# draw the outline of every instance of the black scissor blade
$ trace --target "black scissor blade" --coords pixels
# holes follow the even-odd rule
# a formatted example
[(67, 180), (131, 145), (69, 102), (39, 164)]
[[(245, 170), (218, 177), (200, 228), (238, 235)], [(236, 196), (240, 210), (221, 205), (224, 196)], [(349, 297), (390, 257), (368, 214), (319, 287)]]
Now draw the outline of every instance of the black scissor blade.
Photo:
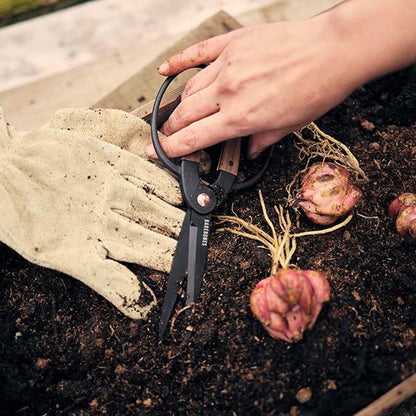
[(187, 296), (186, 303), (187, 305), (196, 301), (200, 293), (205, 266), (208, 253), (208, 241), (211, 219), (211, 215), (202, 215), (192, 212), (191, 216), (190, 225), (188, 255), (188, 269), (187, 292)]
[(163, 337), (176, 302), (178, 293), (178, 284), (182, 282), (184, 279), (188, 264), (187, 264), (189, 244), (189, 227), (191, 216), (191, 211), (188, 210), (182, 225), (175, 252), (169, 277), (163, 305), (162, 308), (159, 332), (159, 338)]

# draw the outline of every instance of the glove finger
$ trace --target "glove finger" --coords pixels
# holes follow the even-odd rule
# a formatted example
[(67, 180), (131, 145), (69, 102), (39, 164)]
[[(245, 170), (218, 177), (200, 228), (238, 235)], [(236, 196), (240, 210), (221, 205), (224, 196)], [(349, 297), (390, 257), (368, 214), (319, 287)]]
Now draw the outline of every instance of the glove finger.
[[(139, 280), (128, 268), (113, 260), (97, 257), (93, 260), (95, 256), (91, 256), (84, 264), (87, 268), (80, 276), (74, 276), (109, 301), (124, 314), (133, 319), (144, 319), (156, 303), (156, 299), (152, 290), (144, 283)], [(103, 253), (99, 253), (104, 256), (104, 248)]]
[(169, 204), (178, 206), (182, 204), (182, 196), (179, 184), (177, 180), (172, 175), (151, 162), (140, 159), (127, 152), (123, 152), (120, 158), (112, 158), (113, 167), (117, 170), (127, 183), (135, 185), (135, 188), (140, 190), (149, 195), (154, 195)]
[(144, 149), (151, 141), (150, 127), (147, 123), (135, 116), (120, 110), (108, 109), (64, 109), (57, 112), (50, 122), (49, 127), (77, 132), (91, 138), (102, 140), (120, 147), (129, 152), (122, 152), (117, 148), (107, 147), (100, 150), (107, 154), (110, 162), (124, 176), (130, 176), (131, 181), (140, 186), (149, 186), (157, 195), (171, 204), (179, 205), (183, 202), (178, 182), (166, 169), (148, 160), (145, 155)]
[(116, 215), (121, 215), (121, 216), (138, 223), (144, 227), (150, 229), (168, 236), (178, 236), (185, 215), (183, 211), (167, 203), (151, 193), (126, 181), (125, 183), (115, 188), (109, 198), (109, 203), (111, 211)]
[(164, 201), (175, 206), (179, 206), (183, 204), (183, 200), (179, 183), (171, 174), (154, 163), (143, 160), (140, 160), (139, 163), (134, 164), (123, 163), (124, 161), (116, 162), (115, 166), (125, 180), (133, 184), (137, 187), (142, 189), (148, 193), (155, 195)]
[(60, 110), (54, 115), (49, 124), (50, 127), (66, 130), (77, 131), (98, 139), (111, 143), (142, 157), (146, 158), (145, 151), (145, 147), (151, 143), (151, 139), (150, 126), (144, 121), (138, 117), (117, 109), (84, 109), (70, 108)]
[(165, 272), (170, 270), (173, 257), (176, 245), (176, 240), (145, 228), (140, 225), (124, 219), (120, 219), (115, 232), (108, 236), (108, 239), (103, 239), (103, 245), (107, 251), (107, 256), (112, 259), (126, 262), (139, 264), (145, 267)]
[[(139, 157), (114, 145), (104, 143), (98, 140), (89, 139), (90, 144), (94, 147), (101, 161), (109, 165), (127, 181), (133, 183), (138, 187), (143, 189), (156, 195), (167, 202), (174, 205), (180, 205), (182, 202), (182, 198), (179, 184), (172, 174), (165, 169), (163, 169), (156, 164), (148, 160)], [(82, 141), (86, 142), (87, 138)]]

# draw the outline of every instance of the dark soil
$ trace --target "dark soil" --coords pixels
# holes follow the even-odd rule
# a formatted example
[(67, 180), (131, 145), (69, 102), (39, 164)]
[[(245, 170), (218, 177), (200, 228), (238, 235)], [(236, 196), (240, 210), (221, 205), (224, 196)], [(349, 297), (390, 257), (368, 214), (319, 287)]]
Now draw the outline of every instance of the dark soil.
[[(230, 234), (212, 233), (209, 259), (200, 301), (191, 315), (179, 314), (172, 332), (160, 343), (157, 335), (161, 301), (146, 322), (132, 321), (120, 314), (114, 307), (82, 284), (67, 276), (32, 265), (4, 245), (0, 245), (0, 317), (1, 321), (0, 344), (0, 413), (6, 415), (245, 415), (352, 415), (416, 371), (416, 244), (406, 242), (396, 234), (393, 221), (387, 216), (387, 206), (394, 197), (403, 192), (416, 191), (416, 71), (413, 67), (366, 85), (317, 122), (321, 128), (350, 147), (371, 181), (363, 187), (365, 196), (353, 219), (346, 228), (327, 235), (306, 237), (300, 240), (293, 261), (302, 268), (323, 270), (330, 282), (333, 298), (324, 308), (314, 328), (297, 344), (289, 344), (270, 338), (250, 312), (248, 302), (250, 293), (258, 281), (267, 276), (270, 265), (267, 253), (253, 242)], [(289, 139), (279, 145), (261, 188), (269, 209), (285, 200), (285, 186), (302, 166)], [(231, 214), (231, 201), (236, 214), (265, 228), (256, 189), (234, 196), (220, 211)], [(130, 266), (138, 275), (142, 275), (162, 301), (167, 278), (136, 266)], [(312, 390), (312, 398), (305, 404), (297, 403), (296, 393), (307, 386)], [(300, 229), (314, 228), (305, 219), (301, 218)]]

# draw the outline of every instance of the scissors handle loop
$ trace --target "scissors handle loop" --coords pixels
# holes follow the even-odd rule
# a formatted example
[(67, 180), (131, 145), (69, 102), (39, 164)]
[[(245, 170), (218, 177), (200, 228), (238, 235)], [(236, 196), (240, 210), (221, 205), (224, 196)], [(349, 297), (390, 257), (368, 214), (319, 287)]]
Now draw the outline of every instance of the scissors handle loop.
[[(173, 162), (166, 154), (162, 148), (159, 137), (158, 132), (159, 125), (158, 120), (158, 115), (161, 102), (164, 95), (167, 89), (172, 82), (179, 74), (175, 74), (170, 76), (166, 78), (159, 90), (156, 96), (152, 112), (151, 123), (151, 133), (153, 145), (155, 149), (157, 155), (165, 167), (169, 169), (174, 175), (181, 176), (181, 169), (180, 165)], [(209, 64), (203, 64), (196, 67), (201, 69), (205, 68)]]
[[(208, 194), (211, 202), (205, 206), (201, 206), (200, 202), (191, 196), (187, 198), (192, 208), (201, 214), (205, 214), (211, 212), (221, 201), (221, 191), (218, 199), (211, 188), (215, 189), (218, 196), (218, 189), (221, 183), (223, 188), (229, 188), (224, 190), (224, 198), (231, 190), (238, 191), (244, 190), (256, 184), (261, 179), (269, 165), (275, 145), (271, 146), (265, 161), (261, 169), (256, 175), (242, 183), (235, 182), (235, 176), (237, 175), (238, 165), (234, 166), (226, 166), (226, 162), (218, 166), (219, 176), (216, 181), (211, 187), (203, 186), (204, 190), (201, 190), (198, 186), (199, 194)], [(193, 161), (193, 154), (181, 159), (182, 163), (178, 164), (174, 163), (166, 154), (161, 146), (158, 131), (159, 125), (158, 114), (162, 99), (167, 89), (172, 82), (179, 74), (175, 74), (166, 78), (159, 90), (156, 96), (152, 112), (151, 123), (151, 132), (152, 140), (156, 153), (160, 160), (167, 169), (184, 181), (184, 195), (189, 195), (188, 190), (191, 190), (191, 184), (186, 183), (186, 178), (197, 178), (198, 174), (188, 174), (195, 170), (194, 163), (197, 167), (197, 163)], [(240, 153), (240, 138), (230, 140), (225, 143), (223, 148), (228, 155), (230, 155), (230, 160), (236, 160), (236, 152)], [(194, 67), (204, 69), (208, 64), (204, 64)], [(227, 161), (227, 158), (221, 158), (222, 162)], [(238, 140), (238, 145), (235, 144)]]

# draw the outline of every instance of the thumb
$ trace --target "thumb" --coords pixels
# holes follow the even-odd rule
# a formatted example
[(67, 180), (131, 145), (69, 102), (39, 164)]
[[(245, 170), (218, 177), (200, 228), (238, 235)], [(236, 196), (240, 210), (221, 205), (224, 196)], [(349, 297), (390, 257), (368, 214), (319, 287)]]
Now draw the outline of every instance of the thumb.
[(275, 143), (279, 141), (283, 136), (280, 130), (272, 130), (256, 133), (251, 136), (248, 147), (248, 158), (252, 160), (257, 158), (266, 148)]

